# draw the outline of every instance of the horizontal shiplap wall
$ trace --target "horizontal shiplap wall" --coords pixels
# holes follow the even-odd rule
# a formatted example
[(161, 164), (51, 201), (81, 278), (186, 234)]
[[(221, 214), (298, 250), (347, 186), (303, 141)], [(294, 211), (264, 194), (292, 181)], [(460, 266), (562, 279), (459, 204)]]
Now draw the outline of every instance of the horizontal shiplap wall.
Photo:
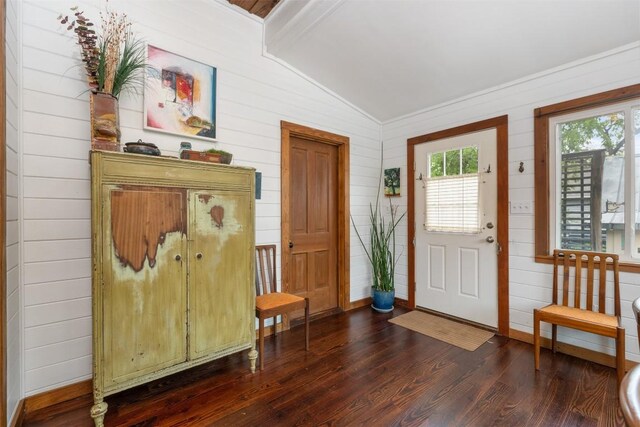
[[(24, 156), (23, 185), (24, 196), (25, 394), (29, 395), (87, 378), (91, 376), (90, 191), (88, 156), (89, 118), (88, 97), (78, 62), (78, 48), (72, 38), (56, 21), (58, 14), (70, 6), (68, 1), (25, 1), (23, 35)], [(262, 24), (212, 0), (166, 1), (109, 1), (109, 9), (126, 12), (134, 22), (134, 30), (153, 45), (218, 68), (218, 141), (214, 146), (234, 153), (234, 164), (252, 166), (263, 173), (262, 199), (257, 201), (256, 238), (258, 243), (280, 243), (280, 121), (285, 120), (350, 137), (352, 210), (357, 218), (366, 220), (366, 209), (375, 192), (379, 157), (380, 125), (276, 62), (262, 56)], [(183, 137), (144, 131), (142, 97), (124, 97), (120, 102), (122, 141), (142, 140), (156, 143), (165, 154), (176, 154)], [(351, 299), (367, 296), (367, 274), (360, 248), (352, 242)], [(85, 14), (97, 21), (101, 2), (79, 2)], [(194, 149), (212, 148), (213, 143), (193, 140)]]
[(5, 102), (6, 114), (6, 224), (7, 308), (7, 379), (7, 423), (9, 424), (18, 406), (22, 392), (22, 363), (21, 359), (22, 345), (22, 334), (21, 325), (22, 307), (20, 281), (19, 207), (19, 102), (20, 104), (18, 67), (19, 59), (19, 0), (7, 0), (6, 5), (5, 60), (6, 70), (5, 74), (6, 92)]
[[(403, 166), (402, 191), (406, 195), (406, 179), (413, 179), (412, 173), (407, 178), (406, 157), (407, 138), (507, 114), (509, 118), (509, 201), (534, 201), (534, 165), (533, 112), (534, 108), (629, 85), (640, 83), (640, 45), (634, 44), (609, 53), (542, 74), (484, 93), (383, 124), (383, 132), (385, 167)], [(534, 263), (534, 216), (520, 215), (510, 215), (510, 290), (510, 327), (517, 330), (532, 333), (533, 322), (531, 310), (551, 302), (552, 266)], [(622, 313), (627, 336), (627, 359), (640, 361), (635, 323), (631, 309), (631, 301), (640, 295), (640, 275), (625, 273), (621, 275)], [(613, 354), (613, 343), (609, 340), (561, 328), (560, 339), (573, 344)], [(406, 253), (400, 261), (397, 293), (401, 296), (407, 296), (406, 277), (407, 272)], [(519, 162), (524, 162), (525, 172), (518, 173)], [(406, 207), (406, 197), (397, 201)]]

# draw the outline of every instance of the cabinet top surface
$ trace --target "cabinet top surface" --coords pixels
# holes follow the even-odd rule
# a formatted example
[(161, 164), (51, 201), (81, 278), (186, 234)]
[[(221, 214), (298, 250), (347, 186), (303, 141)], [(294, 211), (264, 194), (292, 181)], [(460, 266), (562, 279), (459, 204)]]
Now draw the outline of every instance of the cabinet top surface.
[(225, 170), (231, 169), (249, 171), (256, 171), (253, 167), (230, 165), (208, 162), (180, 159), (172, 157), (144, 155), (140, 154), (116, 152), (97, 150), (90, 150), (90, 163), (96, 158), (101, 158), (105, 160), (112, 160), (120, 162), (124, 162), (152, 164), (161, 164), (167, 167), (192, 168), (209, 168)]

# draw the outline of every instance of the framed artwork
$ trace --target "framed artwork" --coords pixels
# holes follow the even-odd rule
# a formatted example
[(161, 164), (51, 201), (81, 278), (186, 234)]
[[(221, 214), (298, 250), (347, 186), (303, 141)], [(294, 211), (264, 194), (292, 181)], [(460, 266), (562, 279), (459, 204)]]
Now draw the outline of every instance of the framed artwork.
[(158, 48), (154, 46), (147, 45), (147, 60), (148, 68), (144, 93), (144, 128), (151, 130), (210, 140), (215, 140), (216, 134), (216, 91), (217, 69), (213, 67)]
[(389, 197), (394, 196), (400, 196), (400, 168), (392, 168), (384, 170), (384, 195)]

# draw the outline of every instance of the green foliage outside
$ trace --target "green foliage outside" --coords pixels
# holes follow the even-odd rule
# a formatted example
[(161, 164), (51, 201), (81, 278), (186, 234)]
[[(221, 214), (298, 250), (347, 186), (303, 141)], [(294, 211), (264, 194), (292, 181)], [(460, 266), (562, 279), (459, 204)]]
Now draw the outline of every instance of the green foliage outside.
[[(625, 138), (624, 137), (624, 115), (621, 113), (615, 113), (564, 123), (560, 125), (560, 137), (562, 154), (581, 152), (596, 149), (600, 149), (605, 148), (607, 156), (623, 155), (624, 151)], [(633, 128), (634, 126), (634, 135), (640, 134), (640, 109), (634, 112)]]
[[(474, 173), (478, 172), (478, 147), (467, 147), (460, 150), (452, 150), (445, 152), (434, 153), (430, 155), (430, 177), (451, 176)], [(445, 161), (446, 163), (446, 171), (445, 168)]]

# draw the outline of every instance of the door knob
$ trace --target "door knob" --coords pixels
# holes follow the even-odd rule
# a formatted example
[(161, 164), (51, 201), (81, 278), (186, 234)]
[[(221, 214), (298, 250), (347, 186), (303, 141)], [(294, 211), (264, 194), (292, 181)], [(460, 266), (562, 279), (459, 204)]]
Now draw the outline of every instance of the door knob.
[(288, 246), (289, 248), (293, 248), (294, 245), (293, 242), (289, 241)]
[(177, 261), (180, 261), (181, 260), (181, 256), (182, 255), (178, 254), (175, 256), (175, 260)]
[(202, 259), (203, 255), (202, 253), (197, 253), (196, 256), (197, 259)]
[(485, 240), (487, 241), (485, 242), (492, 243), (495, 241), (493, 237), (492, 236), (488, 236)]

